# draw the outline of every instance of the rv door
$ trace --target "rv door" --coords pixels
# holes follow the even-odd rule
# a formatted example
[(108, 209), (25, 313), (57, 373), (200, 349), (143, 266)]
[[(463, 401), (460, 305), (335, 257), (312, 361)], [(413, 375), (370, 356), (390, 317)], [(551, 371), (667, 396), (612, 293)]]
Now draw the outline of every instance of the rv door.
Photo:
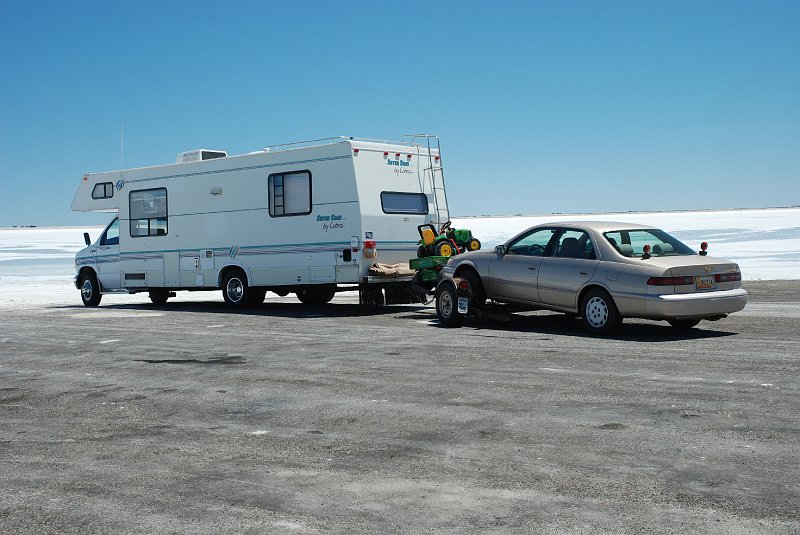
[(103, 291), (116, 290), (121, 288), (121, 280), (119, 256), (119, 219), (115, 218), (107, 227), (100, 237), (95, 248), (95, 258), (97, 269), (99, 283)]

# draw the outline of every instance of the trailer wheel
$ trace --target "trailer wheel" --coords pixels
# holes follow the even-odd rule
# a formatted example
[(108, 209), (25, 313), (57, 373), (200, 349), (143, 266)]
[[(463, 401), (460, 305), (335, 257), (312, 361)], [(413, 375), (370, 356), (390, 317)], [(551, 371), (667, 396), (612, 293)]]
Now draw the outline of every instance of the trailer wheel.
[(152, 303), (158, 305), (162, 305), (166, 303), (169, 297), (169, 292), (165, 290), (151, 290), (149, 293), (149, 297)]
[(253, 289), (248, 285), (245, 273), (239, 269), (234, 269), (227, 272), (223, 279), (222, 292), (226, 305), (236, 308), (246, 308), (252, 305), (253, 295)]
[(463, 324), (464, 316), (458, 312), (457, 304), (458, 300), (455, 288), (452, 283), (444, 283), (439, 285), (436, 292), (436, 308), (437, 316), (441, 324), (447, 327), (459, 327)]
[(81, 295), (82, 301), (85, 306), (95, 306), (99, 305), (102, 296), (96, 276), (92, 271), (89, 271), (82, 276), (81, 281)]

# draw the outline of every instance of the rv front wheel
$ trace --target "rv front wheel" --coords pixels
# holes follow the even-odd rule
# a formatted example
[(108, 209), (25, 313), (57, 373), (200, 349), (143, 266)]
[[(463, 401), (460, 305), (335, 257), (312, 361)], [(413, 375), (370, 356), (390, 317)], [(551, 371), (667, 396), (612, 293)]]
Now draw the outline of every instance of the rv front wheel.
[(225, 303), (230, 306), (237, 308), (244, 308), (252, 305), (252, 296), (253, 290), (248, 286), (246, 276), (244, 272), (238, 269), (234, 269), (226, 273), (223, 280), (222, 290)]
[(96, 306), (100, 303), (101, 297), (101, 293), (99, 289), (99, 285), (96, 277), (93, 272), (88, 272), (82, 276), (81, 283), (81, 295), (82, 301), (85, 306)]

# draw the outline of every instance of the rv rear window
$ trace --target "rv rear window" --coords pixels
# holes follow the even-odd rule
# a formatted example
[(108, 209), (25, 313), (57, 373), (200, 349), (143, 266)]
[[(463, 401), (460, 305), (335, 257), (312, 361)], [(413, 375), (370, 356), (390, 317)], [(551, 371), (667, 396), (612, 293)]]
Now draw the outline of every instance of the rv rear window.
[(167, 235), (167, 191), (165, 187), (156, 189), (132, 191), (129, 196), (130, 214), (130, 233), (132, 237), (157, 236)]
[(426, 195), (421, 193), (385, 192), (381, 192), (381, 199), (382, 208), (384, 213), (411, 214), (428, 214), (428, 200)]
[(290, 173), (272, 174), (268, 176), (269, 207), (269, 212), (272, 217), (278, 217), (296, 215), (306, 215), (311, 213), (311, 175), (309, 171), (302, 171)]
[(92, 191), (92, 199), (102, 199), (109, 198), (113, 197), (114, 188), (112, 182), (107, 182), (105, 183), (99, 183), (95, 185)]

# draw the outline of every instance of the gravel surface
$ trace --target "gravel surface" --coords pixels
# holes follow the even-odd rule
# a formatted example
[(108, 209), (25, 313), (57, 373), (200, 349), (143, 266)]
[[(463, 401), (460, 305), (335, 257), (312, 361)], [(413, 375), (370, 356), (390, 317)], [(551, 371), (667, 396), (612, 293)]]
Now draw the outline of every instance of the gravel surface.
[(558, 314), (532, 313), (501, 321), (474, 320), (457, 330), (438, 327), (432, 306), (407, 305), (365, 312), (348, 296), (339, 296), (327, 307), (306, 307), (289, 298), (268, 297), (265, 305), (249, 313), (232, 312), (196, 293), (196, 302), (107, 305), (94, 309), (66, 306), (5, 310), (0, 330), (0, 533), (215, 533), (733, 533), (797, 533), (800, 529), (800, 402), (797, 395), (800, 348), (800, 281), (746, 282), (752, 298), (744, 312), (682, 332), (658, 322), (626, 321), (621, 331), (608, 339), (585, 336), (576, 320)]

